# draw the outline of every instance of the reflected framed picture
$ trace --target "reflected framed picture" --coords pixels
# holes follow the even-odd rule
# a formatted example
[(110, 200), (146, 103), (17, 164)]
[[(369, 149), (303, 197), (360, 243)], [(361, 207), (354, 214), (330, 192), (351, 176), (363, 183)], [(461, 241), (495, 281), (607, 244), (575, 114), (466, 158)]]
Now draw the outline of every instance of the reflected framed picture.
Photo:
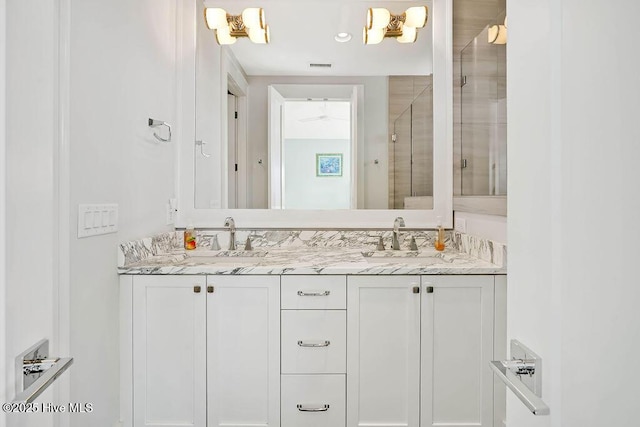
[(316, 155), (316, 176), (321, 177), (342, 176), (342, 163), (343, 157), (342, 153), (320, 153)]

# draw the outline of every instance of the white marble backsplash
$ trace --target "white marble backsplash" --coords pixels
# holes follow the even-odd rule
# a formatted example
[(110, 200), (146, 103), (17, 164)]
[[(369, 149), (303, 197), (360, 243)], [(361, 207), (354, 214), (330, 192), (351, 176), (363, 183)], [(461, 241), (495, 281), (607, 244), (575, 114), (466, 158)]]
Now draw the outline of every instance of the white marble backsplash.
[(503, 268), (507, 268), (507, 246), (501, 243), (471, 235), (457, 232), (453, 232), (453, 247), (459, 251), (459, 252), (467, 254), (491, 263)]
[[(272, 230), (238, 230), (236, 234), (237, 249), (242, 249), (248, 236), (250, 236), (252, 248), (265, 250), (272, 249), (298, 249), (303, 250), (340, 248), (359, 249), (363, 251), (374, 251), (381, 236), (387, 250), (391, 248), (392, 231), (360, 230), (356, 231)], [(118, 262), (119, 268), (140, 262), (148, 258), (173, 252), (183, 249), (183, 231), (176, 231), (125, 243), (119, 245)], [(506, 246), (493, 241), (455, 232), (447, 231), (445, 241), (447, 247), (502, 267), (506, 267)], [(196, 234), (198, 249), (211, 249), (212, 238), (216, 235), (220, 248), (224, 250), (229, 247), (229, 230), (198, 230)], [(411, 238), (415, 238), (418, 249), (432, 248), (436, 233), (435, 231), (402, 231), (400, 235), (401, 248), (408, 250)]]
[(154, 236), (132, 241), (121, 243), (118, 248), (118, 267), (122, 267), (139, 262), (147, 258), (172, 252), (179, 249), (183, 249), (183, 231), (174, 231)]

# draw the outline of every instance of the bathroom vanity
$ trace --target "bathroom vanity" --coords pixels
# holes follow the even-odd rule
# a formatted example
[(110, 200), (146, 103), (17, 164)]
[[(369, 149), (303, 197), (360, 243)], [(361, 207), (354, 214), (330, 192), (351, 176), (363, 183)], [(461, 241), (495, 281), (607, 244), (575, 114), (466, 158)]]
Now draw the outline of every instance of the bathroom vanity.
[[(428, 240), (421, 240), (420, 251), (369, 251), (360, 247), (258, 247), (253, 251), (200, 251), (190, 254), (176, 249), (121, 266), (121, 355), (122, 419), (125, 426), (281, 426), (285, 427), (328, 426), (494, 426), (504, 411), (504, 390), (495, 389), (489, 361), (505, 357), (506, 269), (452, 248), (440, 254), (427, 246)], [(156, 250), (150, 242), (145, 248)], [(144, 243), (137, 252), (144, 252)]]

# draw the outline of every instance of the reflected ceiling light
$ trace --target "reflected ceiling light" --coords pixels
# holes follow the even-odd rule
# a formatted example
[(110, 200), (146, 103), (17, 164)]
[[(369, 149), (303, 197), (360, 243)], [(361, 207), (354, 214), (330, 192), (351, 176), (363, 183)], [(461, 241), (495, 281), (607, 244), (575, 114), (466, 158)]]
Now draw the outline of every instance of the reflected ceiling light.
[(333, 38), (338, 42), (344, 43), (349, 41), (352, 39), (352, 35), (349, 33), (344, 32), (340, 32)]
[(399, 15), (394, 15), (384, 8), (369, 8), (367, 14), (367, 20), (363, 32), (363, 40), (364, 44), (379, 44), (385, 37), (396, 38), (399, 43), (414, 43), (417, 39), (417, 29), (425, 27), (428, 17), (428, 10), (426, 6), (409, 7), (405, 12)]
[(240, 15), (230, 15), (224, 9), (218, 8), (205, 8), (204, 14), (207, 27), (212, 30), (215, 30), (217, 42), (221, 45), (227, 45), (235, 43), (239, 37), (247, 37), (253, 42), (259, 44), (265, 44), (270, 42), (270, 34), (269, 27), (266, 23), (265, 14), (263, 8), (245, 8)]
[(507, 19), (505, 16), (505, 20), (503, 25), (493, 25), (488, 28), (488, 42), (491, 44), (495, 44), (502, 45), (507, 43)]

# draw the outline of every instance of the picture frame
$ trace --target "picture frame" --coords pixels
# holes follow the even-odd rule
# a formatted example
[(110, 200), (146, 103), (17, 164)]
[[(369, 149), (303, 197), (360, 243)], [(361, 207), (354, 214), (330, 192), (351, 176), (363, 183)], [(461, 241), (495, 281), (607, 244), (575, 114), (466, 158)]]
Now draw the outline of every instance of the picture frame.
[(341, 177), (343, 174), (343, 153), (316, 153), (316, 177)]

